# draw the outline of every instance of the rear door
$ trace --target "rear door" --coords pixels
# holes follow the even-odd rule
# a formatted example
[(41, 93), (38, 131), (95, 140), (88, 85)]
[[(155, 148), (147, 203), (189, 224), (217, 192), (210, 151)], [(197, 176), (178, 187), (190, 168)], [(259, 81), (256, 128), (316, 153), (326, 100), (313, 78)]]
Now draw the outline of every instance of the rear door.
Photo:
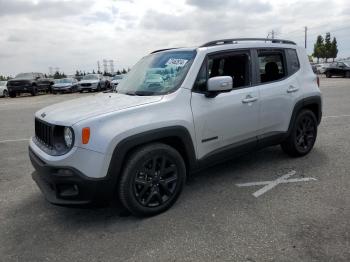
[[(192, 93), (191, 104), (196, 134), (198, 158), (202, 158), (221, 151), (223, 149), (231, 149), (243, 144), (252, 147), (256, 147), (256, 132), (258, 128), (259, 104), (259, 96), (257, 87), (251, 85), (252, 68), (250, 50), (245, 51), (236, 51), (212, 54), (206, 58), (198, 75)], [(206, 97), (206, 85), (208, 79), (217, 76), (232, 76), (234, 89), (229, 92), (221, 93), (212, 98)]]
[(296, 50), (294, 49), (261, 49), (256, 52), (258, 70), (258, 86), (260, 97), (259, 138), (265, 138), (272, 137), (287, 131), (291, 117), (293, 109), (297, 99), (301, 95), (300, 88), (300, 81), (298, 77), (300, 70), (300, 66)]

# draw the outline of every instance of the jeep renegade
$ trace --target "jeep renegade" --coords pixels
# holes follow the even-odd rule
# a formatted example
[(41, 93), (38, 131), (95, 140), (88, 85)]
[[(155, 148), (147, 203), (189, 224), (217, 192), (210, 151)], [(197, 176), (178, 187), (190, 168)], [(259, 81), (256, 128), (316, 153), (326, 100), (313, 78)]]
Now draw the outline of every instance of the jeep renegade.
[(284, 152), (294, 157), (305, 156), (313, 148), (322, 114), (321, 105), (321, 95), (318, 85), (318, 79), (313, 72), (304, 48), (299, 47), (292, 41), (271, 39), (227, 39), (210, 42), (196, 48), (181, 48), (157, 50), (141, 59), (123, 79), (115, 93), (103, 93), (50, 106), (38, 111), (35, 115), (35, 135), (30, 139), (29, 154), (35, 170), (32, 176), (49, 202), (60, 205), (86, 204), (98, 201), (103, 202), (117, 198), (133, 214), (139, 216), (155, 215), (166, 210), (173, 205), (179, 196), (189, 174), (202, 168), (249, 151), (280, 144)]

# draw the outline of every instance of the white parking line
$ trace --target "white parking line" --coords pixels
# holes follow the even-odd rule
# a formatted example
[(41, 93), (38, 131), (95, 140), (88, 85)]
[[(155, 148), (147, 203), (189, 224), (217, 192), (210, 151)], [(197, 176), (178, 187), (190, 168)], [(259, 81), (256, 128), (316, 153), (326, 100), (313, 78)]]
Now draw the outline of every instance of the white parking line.
[(334, 116), (326, 116), (322, 117), (325, 119), (330, 118), (339, 118), (346, 117), (350, 117), (350, 115), (336, 115)]
[(19, 139), (5, 140), (0, 140), (0, 143), (4, 143), (17, 142), (25, 141), (29, 141), (31, 139), (26, 138), (28, 139)]
[(288, 173), (272, 181), (264, 181), (245, 183), (240, 183), (235, 185), (239, 187), (243, 187), (256, 186), (263, 185), (265, 186), (254, 193), (253, 192), (253, 196), (257, 198), (258, 197), (270, 190), (279, 184), (289, 183), (302, 182), (314, 181), (318, 179), (316, 179), (311, 177), (305, 178), (287, 179), (290, 177), (296, 174), (296, 170), (293, 170)]

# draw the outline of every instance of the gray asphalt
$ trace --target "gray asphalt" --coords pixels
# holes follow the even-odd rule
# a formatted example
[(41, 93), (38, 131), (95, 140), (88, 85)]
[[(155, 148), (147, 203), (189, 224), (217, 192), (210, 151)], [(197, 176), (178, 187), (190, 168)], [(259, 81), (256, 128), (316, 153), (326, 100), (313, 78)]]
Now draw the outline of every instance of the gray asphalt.
[[(143, 219), (127, 216), (115, 206), (95, 209), (69, 208), (54, 206), (46, 202), (30, 175), (33, 170), (27, 155), (27, 141), (3, 141), (8, 140), (28, 139), (33, 133), (33, 113), (40, 108), (53, 103), (82, 96), (81, 94), (54, 95), (0, 99), (0, 261), (328, 261), (350, 261), (350, 79), (329, 79), (321, 78), (321, 87), (324, 98), (323, 118), (315, 147), (308, 156), (297, 159), (288, 158), (277, 146), (244, 156), (196, 174), (188, 183), (177, 203), (167, 212), (152, 218)], [(297, 172), (292, 178), (312, 177), (318, 180), (306, 182), (280, 184), (256, 199), (252, 194), (263, 186), (237, 187), (237, 183), (273, 180), (293, 170)]]

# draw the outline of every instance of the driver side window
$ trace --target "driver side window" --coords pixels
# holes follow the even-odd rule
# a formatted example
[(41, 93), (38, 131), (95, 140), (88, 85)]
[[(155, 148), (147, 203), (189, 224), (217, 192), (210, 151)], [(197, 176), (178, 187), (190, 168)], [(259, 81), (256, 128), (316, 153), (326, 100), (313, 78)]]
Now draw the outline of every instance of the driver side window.
[(195, 81), (193, 88), (194, 91), (199, 92), (205, 92), (207, 89), (207, 80), (210, 78), (220, 76), (228, 76), (232, 77), (233, 81), (233, 88), (238, 88), (250, 85), (249, 66), (249, 57), (247, 53), (236, 53), (229, 53), (221, 54), (206, 58), (203, 63)]

